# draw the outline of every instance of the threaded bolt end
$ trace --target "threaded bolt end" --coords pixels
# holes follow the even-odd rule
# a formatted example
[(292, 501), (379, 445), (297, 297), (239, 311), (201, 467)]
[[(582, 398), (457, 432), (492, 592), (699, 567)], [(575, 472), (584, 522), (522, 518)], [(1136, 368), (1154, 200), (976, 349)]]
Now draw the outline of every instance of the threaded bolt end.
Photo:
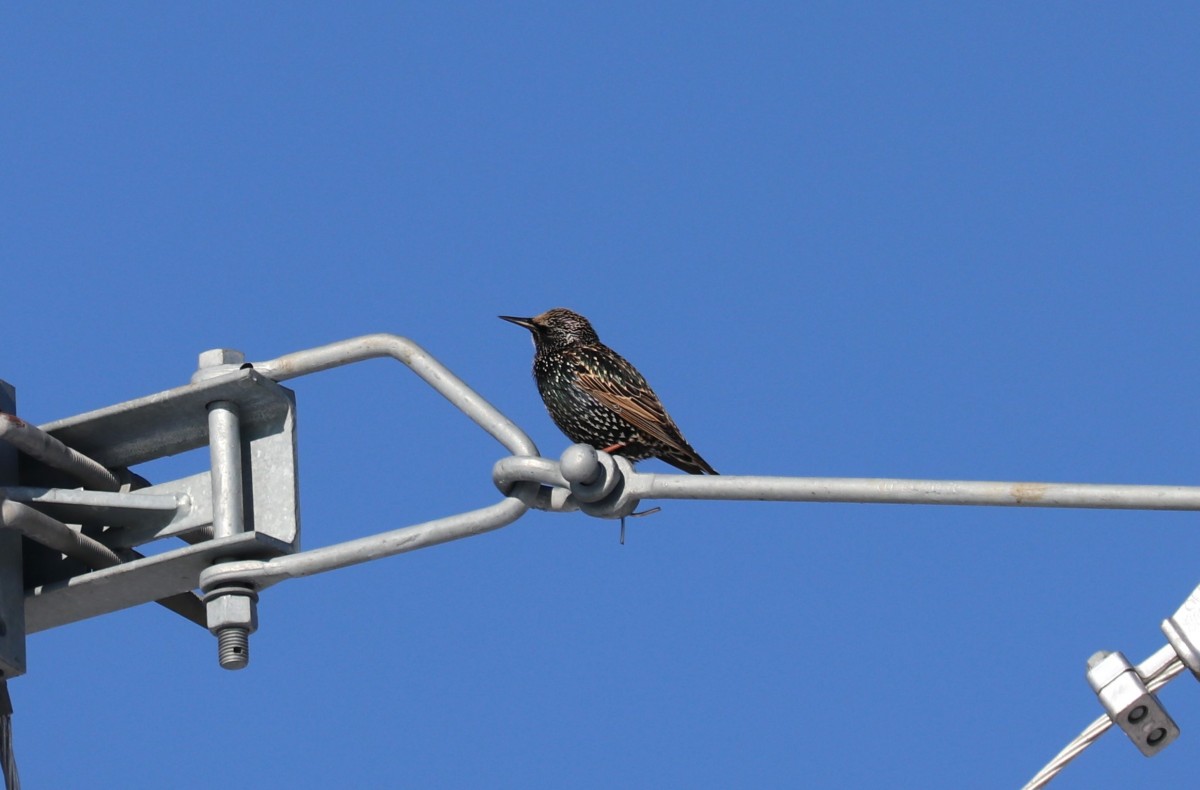
[(230, 670), (242, 669), (248, 665), (249, 660), (248, 629), (244, 627), (229, 626), (219, 629), (217, 633), (219, 661), (221, 667)]

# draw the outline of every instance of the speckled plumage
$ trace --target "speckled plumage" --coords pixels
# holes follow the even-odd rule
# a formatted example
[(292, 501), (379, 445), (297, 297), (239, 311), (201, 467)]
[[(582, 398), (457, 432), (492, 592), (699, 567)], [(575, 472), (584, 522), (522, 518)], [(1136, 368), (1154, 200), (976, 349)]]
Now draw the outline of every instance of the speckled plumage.
[(565, 308), (555, 308), (532, 318), (500, 317), (532, 332), (535, 346), (533, 372), (539, 392), (553, 421), (572, 441), (589, 444), (636, 461), (656, 457), (690, 474), (718, 474), (687, 442), (642, 375), (626, 360), (601, 342), (586, 318)]

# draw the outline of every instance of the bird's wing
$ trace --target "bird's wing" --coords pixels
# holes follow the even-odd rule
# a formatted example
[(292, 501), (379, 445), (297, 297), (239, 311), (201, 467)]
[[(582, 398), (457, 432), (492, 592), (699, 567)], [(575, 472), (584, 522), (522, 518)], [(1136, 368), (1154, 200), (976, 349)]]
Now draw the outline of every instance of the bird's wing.
[(639, 387), (636, 383), (616, 381), (612, 378), (599, 376), (589, 372), (580, 372), (577, 379), (579, 387), (645, 435), (681, 452), (688, 452), (687, 446), (674, 423), (667, 414), (659, 399), (642, 379)]

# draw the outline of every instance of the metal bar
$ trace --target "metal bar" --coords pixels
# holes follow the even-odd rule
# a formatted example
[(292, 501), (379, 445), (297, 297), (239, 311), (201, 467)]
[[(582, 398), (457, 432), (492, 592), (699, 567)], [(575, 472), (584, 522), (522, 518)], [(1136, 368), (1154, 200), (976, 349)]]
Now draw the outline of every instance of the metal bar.
[(30, 456), (52, 467), (69, 473), (90, 488), (109, 492), (119, 490), (120, 484), (116, 476), (98, 462), (68, 446), (39, 428), (31, 425), (13, 414), (0, 412), (0, 438)]
[(30, 539), (73, 558), (81, 560), (94, 568), (105, 568), (118, 565), (121, 561), (117, 554), (101, 543), (74, 530), (68, 526), (27, 505), (6, 499), (0, 506), (0, 523), (21, 533)]
[(241, 450), (238, 406), (230, 401), (217, 401), (208, 405), (209, 438), (211, 465), (213, 519), (214, 537), (228, 537), (243, 532), (244, 522)]
[(1163, 510), (1200, 510), (1200, 487), (1188, 486), (932, 480), (872, 478), (769, 477), (765, 476), (698, 476), (675, 474), (634, 473), (626, 478), (626, 493), (636, 499), (696, 499), (966, 505)]
[(282, 356), (272, 360), (253, 363), (253, 369), (277, 382), (373, 358), (390, 357), (406, 365), (515, 455), (535, 456), (539, 454), (534, 443), (523, 431), (422, 348), (409, 339), (391, 334), (382, 333), (358, 337)]
[[(493, 469), (493, 481), (505, 495), (519, 480), (557, 487), (566, 486), (572, 494), (563, 504), (569, 507), (573, 499), (593, 504), (587, 512), (609, 518), (628, 514), (621, 511), (643, 499), (741, 500), (913, 504), (1167, 510), (1200, 510), (1200, 487), (1145, 485), (933, 480), (877, 478), (844, 478), (663, 474), (635, 472), (625, 459), (611, 458), (587, 445), (578, 444), (568, 447), (558, 462), (542, 458), (509, 457), (498, 460)], [(544, 495), (530, 503), (543, 508)]]
[(321, 548), (279, 557), (266, 561), (233, 561), (211, 567), (201, 574), (201, 587), (206, 590), (237, 583), (250, 584), (259, 590), (289, 578), (299, 578), (391, 556), (491, 531), (508, 525), (525, 513), (528, 507), (514, 495), (487, 507)]
[[(153, 602), (206, 629), (206, 611), (204, 603), (194, 592), (186, 591), (158, 598)], [(134, 549), (124, 548), (118, 551), (118, 555), (121, 559), (123, 565), (147, 558)]]
[(111, 469), (134, 466), (157, 458), (207, 446), (209, 438), (207, 404), (223, 400), (237, 402), (240, 410), (240, 427), (243, 435), (276, 431), (280, 422), (287, 420), (292, 409), (292, 398), (287, 390), (252, 370), (247, 369), (128, 401), (41, 425), (42, 430)]
[(201, 573), (223, 557), (267, 558), (278, 555), (290, 549), (287, 544), (255, 531), (247, 531), (230, 538), (206, 541), (138, 559), (131, 554), (120, 565), (94, 570), (65, 579), (50, 580), (25, 591), (25, 609), (28, 632), (33, 633), (151, 602), (162, 602), (191, 594)]
[(175, 496), (168, 494), (155, 494), (104, 492), (85, 490), (18, 486), (0, 487), (0, 498), (17, 501), (77, 508), (100, 510), (120, 510), (143, 511), (169, 516), (180, 510), (181, 504)]
[[(105, 535), (106, 545), (115, 550), (139, 545), (161, 538), (176, 536), (189, 543), (212, 538), (213, 532), (205, 513), (211, 518), (211, 509), (204, 511), (187, 493), (125, 493), (37, 487), (12, 486), (0, 488), (0, 498), (30, 504), (52, 517), (69, 524), (87, 520), (101, 523), (113, 529)], [(204, 475), (206, 486), (211, 484), (207, 471)]]

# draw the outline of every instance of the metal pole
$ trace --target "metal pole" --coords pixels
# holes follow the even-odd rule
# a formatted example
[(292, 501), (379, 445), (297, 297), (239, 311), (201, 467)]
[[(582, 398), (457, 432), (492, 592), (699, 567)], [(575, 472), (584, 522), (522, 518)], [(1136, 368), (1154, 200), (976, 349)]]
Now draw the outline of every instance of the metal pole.
[(229, 401), (218, 401), (208, 405), (209, 440), (210, 447), (213, 518), (214, 538), (230, 537), (243, 532), (244, 523), (240, 428), (238, 405)]
[[(216, 401), (208, 405), (208, 412), (214, 539), (234, 536), (244, 531), (244, 515), (239, 410), (237, 404), (230, 401)], [(223, 668), (233, 670), (244, 668), (249, 660), (248, 636), (257, 628), (257, 592), (251, 588), (229, 586), (210, 591), (205, 597), (207, 623), (210, 630), (217, 638), (219, 663)]]
[(604, 517), (621, 517), (644, 499), (743, 500), (814, 502), (870, 503), (1165, 510), (1200, 510), (1200, 487), (1147, 485), (858, 478), (844, 478), (663, 474), (635, 472), (625, 459), (610, 457), (587, 445), (577, 444), (567, 448), (558, 462), (543, 458), (509, 457), (500, 459), (493, 468), (493, 480), (502, 493), (511, 494), (518, 482), (536, 482), (560, 490), (565, 483), (571, 494), (566, 500), (526, 499), (531, 506), (557, 510), (581, 507), (589, 514)]
[(634, 473), (626, 479), (627, 493), (635, 499), (696, 499), (965, 505), (1166, 510), (1200, 510), (1200, 487), (1188, 486), (934, 480), (906, 479), (737, 476), (697, 476), (670, 474)]

